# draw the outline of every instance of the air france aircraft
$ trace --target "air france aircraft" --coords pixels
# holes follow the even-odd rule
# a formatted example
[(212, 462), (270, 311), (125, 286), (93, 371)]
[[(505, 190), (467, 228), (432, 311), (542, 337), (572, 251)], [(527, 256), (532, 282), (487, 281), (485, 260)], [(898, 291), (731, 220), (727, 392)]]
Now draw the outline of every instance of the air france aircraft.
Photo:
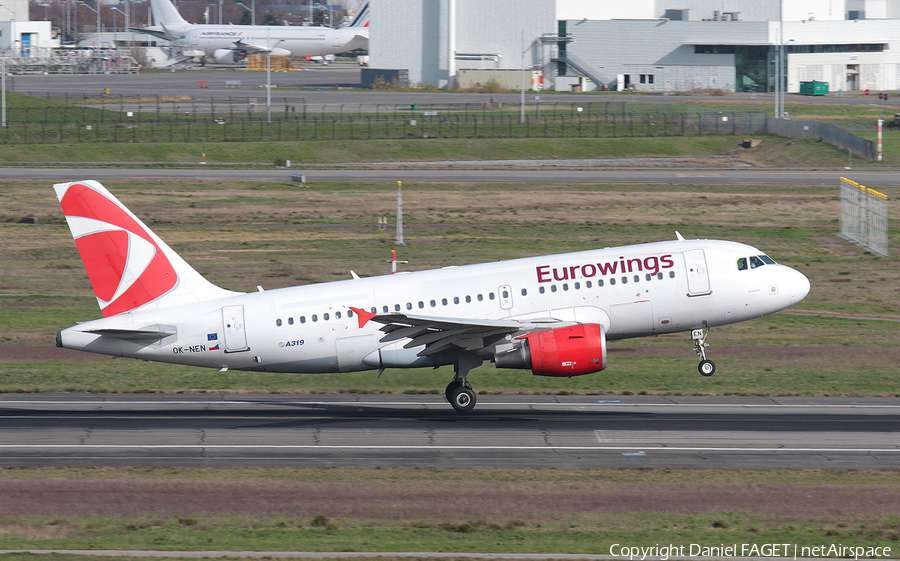
[(251, 54), (288, 55), (308, 57), (339, 53), (368, 46), (369, 6), (365, 3), (352, 22), (345, 27), (337, 29), (317, 26), (216, 25), (210, 24), (191, 24), (184, 20), (170, 0), (150, 0), (154, 16), (158, 25), (135, 30), (172, 41), (173, 46), (185, 49), (198, 49), (213, 57), (216, 62), (224, 64), (238, 63)]
[(776, 263), (759, 249), (731, 241), (687, 240), (679, 234), (676, 240), (365, 278), (296, 287), (245, 293), (228, 291), (209, 283), (97, 181), (80, 181), (54, 186), (104, 317), (67, 328), (57, 334), (56, 346), (114, 356), (213, 368), (298, 373), (320, 373), (376, 370), (454, 365), (455, 374), (444, 393), (457, 412), (471, 411), (477, 399), (466, 375), (487, 360), (498, 367), (531, 370), (534, 375), (568, 377), (599, 372), (607, 367), (607, 341), (677, 332), (690, 332), (702, 375), (713, 375), (716, 366), (706, 356), (708, 329), (776, 313), (802, 300), (810, 290), (809, 280), (797, 270)]

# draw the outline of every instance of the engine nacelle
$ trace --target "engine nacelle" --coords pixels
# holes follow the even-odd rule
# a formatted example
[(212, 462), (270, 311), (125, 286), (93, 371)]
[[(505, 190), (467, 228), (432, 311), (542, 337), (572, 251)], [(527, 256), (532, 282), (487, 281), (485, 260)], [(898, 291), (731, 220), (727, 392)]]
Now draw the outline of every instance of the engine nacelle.
[(231, 49), (216, 49), (213, 56), (215, 61), (220, 64), (236, 64), (245, 58), (245, 55), (238, 51)]
[(581, 324), (577, 325), (533, 333), (519, 338), (524, 340), (520, 346), (507, 352), (495, 354), (495, 365), (499, 368), (516, 368), (531, 369), (534, 375), (561, 377), (568, 377), (593, 373), (603, 370), (606, 366), (606, 340), (603, 326), (598, 324)]

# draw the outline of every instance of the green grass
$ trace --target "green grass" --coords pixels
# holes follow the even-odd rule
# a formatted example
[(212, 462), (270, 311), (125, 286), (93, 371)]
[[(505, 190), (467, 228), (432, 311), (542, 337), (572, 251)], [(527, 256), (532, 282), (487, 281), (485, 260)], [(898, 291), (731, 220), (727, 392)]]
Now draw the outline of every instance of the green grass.
[[(614, 544), (642, 547), (667, 544), (704, 547), (738, 544), (786, 543), (800, 547), (830, 545), (898, 548), (900, 520), (896, 515), (828, 507), (829, 512), (805, 512), (801, 504), (773, 511), (771, 500), (757, 508), (704, 508), (699, 512), (685, 512), (674, 505), (654, 504), (654, 497), (701, 492), (718, 499), (731, 493), (744, 494), (737, 504), (746, 505), (747, 497), (778, 493), (818, 505), (829, 504), (829, 495), (877, 490), (893, 496), (900, 485), (900, 471), (812, 470), (529, 469), (349, 468), (156, 468), (69, 468), (9, 469), (0, 471), (0, 483), (15, 486), (18, 481), (76, 481), (95, 488), (98, 481), (134, 489), (128, 516), (34, 515), (0, 517), (3, 549), (83, 549), (288, 551), (411, 551), (606, 554)], [(263, 493), (292, 489), (295, 482), (341, 486), (342, 493), (374, 486), (386, 495), (378, 517), (347, 517), (333, 514), (347, 505), (305, 504), (305, 496), (296, 496), (296, 506), (283, 512), (271, 512), (283, 507), (260, 501), (229, 505), (229, 513), (205, 512), (200, 503), (188, 512), (173, 515), (170, 508), (141, 507), (148, 491), (167, 493), (195, 483), (204, 487), (197, 500), (211, 500), (210, 489), (249, 485)], [(481, 490), (484, 485), (500, 486), (509, 497), (524, 497), (520, 510), (497, 516), (472, 516), (464, 501), (435, 515), (417, 494), (424, 490), (453, 489), (463, 481)], [(567, 505), (566, 515), (541, 515), (545, 508), (526, 499), (537, 488), (542, 494), (558, 489), (557, 497)], [(613, 503), (597, 509), (573, 499), (581, 493), (603, 493), (629, 501), (630, 510)], [(411, 517), (393, 514), (394, 510), (419, 513)], [(14, 559), (35, 561), (35, 556), (13, 555)], [(54, 507), (41, 502), (41, 509), (52, 511)], [(482, 500), (475, 509), (486, 507)]]

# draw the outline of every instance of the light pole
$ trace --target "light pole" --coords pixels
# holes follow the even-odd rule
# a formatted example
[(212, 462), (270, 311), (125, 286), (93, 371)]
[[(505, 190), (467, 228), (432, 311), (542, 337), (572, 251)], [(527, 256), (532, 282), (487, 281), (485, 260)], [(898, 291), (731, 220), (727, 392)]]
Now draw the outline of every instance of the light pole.
[[(113, 13), (113, 23), (114, 39), (113, 43), (114, 49), (118, 49), (117, 39), (117, 35), (116, 18), (115, 13)], [(126, 30), (127, 28), (127, 13), (123, 12), (114, 6), (110, 6), (110, 8), (113, 12), (117, 12), (122, 13), (124, 18), (126, 22)]]
[[(96, 9), (83, 2), (77, 1), (76, 4), (79, 4), (95, 12), (97, 21), (96, 26), (96, 47), (99, 48), (101, 47), (100, 38), (100, 27), (101, 25), (100, 20), (99, 1)], [(76, 14), (77, 17), (77, 11)]]

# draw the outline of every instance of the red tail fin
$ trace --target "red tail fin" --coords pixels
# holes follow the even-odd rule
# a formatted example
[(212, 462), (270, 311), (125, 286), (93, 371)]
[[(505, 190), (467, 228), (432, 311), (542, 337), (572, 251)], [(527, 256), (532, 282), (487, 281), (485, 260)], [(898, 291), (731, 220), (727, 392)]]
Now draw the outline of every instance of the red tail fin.
[(86, 269), (93, 289), (104, 316), (110, 316), (154, 303), (159, 308), (194, 301), (211, 299), (234, 294), (216, 287), (204, 279), (99, 183), (94, 180), (54, 185), (56, 192)]

